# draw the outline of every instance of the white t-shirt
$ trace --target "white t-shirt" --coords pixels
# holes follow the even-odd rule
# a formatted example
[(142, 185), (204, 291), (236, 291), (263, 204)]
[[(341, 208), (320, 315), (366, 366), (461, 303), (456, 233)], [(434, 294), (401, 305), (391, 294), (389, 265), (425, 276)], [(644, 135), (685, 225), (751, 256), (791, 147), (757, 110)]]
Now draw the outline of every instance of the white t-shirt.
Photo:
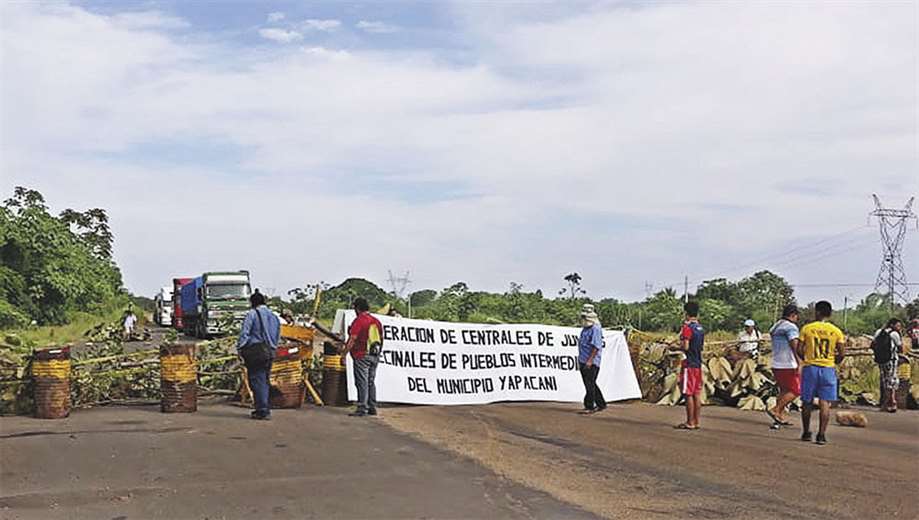
[(132, 315), (127, 315), (129, 316), (125, 317), (124, 323), (124, 327), (127, 328), (133, 328), (136, 323), (137, 319), (136, 316)]
[(748, 333), (745, 328), (738, 336), (738, 341), (746, 342), (740, 344), (738, 350), (741, 352), (753, 352), (758, 350), (758, 342), (761, 338), (761, 334), (758, 330), (754, 329), (752, 333)]
[(772, 369), (794, 369), (798, 367), (797, 359), (790, 345), (791, 340), (799, 338), (799, 329), (795, 323), (785, 319), (781, 319), (775, 323), (770, 331), (773, 351), (772, 356)]

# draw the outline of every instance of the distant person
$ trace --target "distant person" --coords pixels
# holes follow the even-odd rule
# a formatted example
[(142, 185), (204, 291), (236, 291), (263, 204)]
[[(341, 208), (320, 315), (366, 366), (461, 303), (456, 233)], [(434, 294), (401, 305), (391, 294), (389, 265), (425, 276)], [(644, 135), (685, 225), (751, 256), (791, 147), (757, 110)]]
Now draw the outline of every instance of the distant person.
[(250, 304), (251, 308), (246, 315), (241, 330), (237, 344), (237, 351), (244, 361), (246, 366), (248, 382), (253, 396), (254, 408), (251, 417), (258, 420), (270, 420), (269, 394), (270, 390), (270, 375), (272, 364), (279, 341), (280, 335), (280, 320), (266, 305), (266, 299), (257, 289), (250, 297)]
[(680, 335), (680, 342), (679, 349), (685, 353), (686, 357), (682, 364), (679, 380), (685, 401), (687, 420), (683, 423), (679, 424), (674, 428), (686, 430), (700, 430), (701, 394), (703, 382), (702, 369), (702, 352), (704, 345), (704, 329), (698, 320), (699, 306), (697, 302), (688, 302), (684, 305), (685, 319)]
[(607, 404), (597, 382), (604, 343), (602, 327), (592, 304), (584, 304), (579, 316), (582, 328), (579, 339), (579, 353), (578, 358), (579, 368), (585, 388), (584, 409), (579, 413), (586, 414), (591, 414), (603, 411), (607, 408)]
[(128, 309), (125, 313), (123, 320), (123, 329), (124, 337), (127, 341), (131, 339), (135, 331), (135, 327), (137, 322), (137, 318), (132, 309)]
[(348, 415), (356, 417), (371, 416), (378, 415), (377, 407), (375, 381), (376, 373), (383, 345), (382, 332), (382, 326), (378, 319), (369, 313), (369, 305), (366, 299), (358, 297), (353, 301), (353, 309), (358, 314), (348, 330), (348, 340), (341, 352), (341, 361), (344, 366), (349, 351), (354, 362), (353, 366), (354, 378), (357, 389), (358, 399), (356, 410)]
[(762, 334), (756, 327), (755, 321), (751, 319), (747, 319), (744, 323), (744, 328), (739, 334), (737, 338), (738, 342), (738, 351), (745, 354), (754, 359), (758, 358), (759, 342), (762, 338)]
[(876, 331), (871, 345), (875, 361), (879, 366), (881, 398), (880, 409), (892, 413), (897, 412), (896, 392), (899, 385), (898, 368), (900, 355), (903, 351), (902, 322), (897, 318), (891, 318), (884, 327)]
[(907, 333), (908, 336), (911, 340), (911, 349), (919, 354), (919, 318), (915, 318), (911, 320)]
[(828, 443), (825, 435), (830, 416), (830, 405), (837, 400), (838, 379), (835, 367), (845, 356), (845, 337), (842, 331), (828, 320), (832, 314), (832, 305), (826, 301), (819, 301), (815, 306), (816, 321), (805, 325), (801, 330), (801, 341), (799, 345), (799, 354), (803, 360), (803, 366), (801, 378), (802, 420), (802, 441), (812, 441), (810, 422), (814, 398), (819, 398), (819, 427), (816, 442), (819, 446)]
[(767, 409), (767, 413), (773, 421), (774, 427), (791, 425), (786, 416), (786, 407), (800, 395), (800, 381), (801, 361), (797, 354), (800, 335), (798, 325), (799, 311), (796, 305), (787, 305), (783, 310), (782, 317), (770, 329), (772, 344), (772, 369), (779, 391), (779, 395), (775, 405), (772, 409)]

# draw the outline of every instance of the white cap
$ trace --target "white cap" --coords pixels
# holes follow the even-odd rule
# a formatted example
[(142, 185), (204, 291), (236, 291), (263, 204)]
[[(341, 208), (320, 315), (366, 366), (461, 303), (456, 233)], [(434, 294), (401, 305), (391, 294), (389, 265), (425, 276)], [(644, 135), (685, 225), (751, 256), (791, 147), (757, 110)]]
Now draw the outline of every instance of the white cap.
[(754, 327), (755, 325), (755, 324), (754, 320), (750, 319), (748, 319), (744, 322), (744, 326), (750, 327)]

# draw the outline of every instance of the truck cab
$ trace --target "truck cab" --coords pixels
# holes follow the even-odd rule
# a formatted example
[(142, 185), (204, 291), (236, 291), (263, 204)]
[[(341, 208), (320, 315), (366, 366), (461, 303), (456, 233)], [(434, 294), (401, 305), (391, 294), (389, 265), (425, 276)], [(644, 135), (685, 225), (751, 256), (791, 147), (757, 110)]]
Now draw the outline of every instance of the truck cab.
[(208, 272), (182, 286), (182, 298), (183, 328), (186, 334), (201, 338), (205, 338), (224, 334), (228, 332), (227, 325), (234, 325), (242, 322), (249, 308), (249, 299), (251, 289), (248, 271), (236, 271), (234, 272)]
[(168, 287), (162, 287), (154, 299), (155, 306), (154, 313), (154, 321), (157, 325), (164, 326), (171, 326), (173, 322), (173, 288)]

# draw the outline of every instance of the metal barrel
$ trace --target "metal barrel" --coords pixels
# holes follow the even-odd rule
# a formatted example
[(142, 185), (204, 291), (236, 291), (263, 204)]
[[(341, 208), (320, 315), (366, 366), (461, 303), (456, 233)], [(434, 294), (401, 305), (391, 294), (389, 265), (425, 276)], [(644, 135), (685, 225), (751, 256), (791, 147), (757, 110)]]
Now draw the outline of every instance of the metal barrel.
[(345, 373), (345, 366), (341, 364), (341, 356), (336, 352), (330, 354), (327, 350), (323, 357), (323, 364), (322, 399), (326, 405), (337, 406), (347, 406), (348, 402), (347, 397), (347, 381)]
[(70, 389), (71, 365), (69, 347), (39, 350), (34, 353), (31, 370), (34, 384), (35, 417), (45, 419), (60, 419), (68, 416), (71, 408)]
[(275, 409), (284, 408), (301, 408), (304, 399), (305, 387), (303, 380), (303, 367), (301, 357), (300, 347), (295, 346), (291, 347), (280, 347), (272, 364), (270, 379), (271, 390), (270, 395), (270, 407)]
[(182, 343), (180, 344), (161, 345), (159, 350), (161, 373), (161, 412), (166, 413), (188, 413), (197, 411), (197, 365), (195, 343)]

